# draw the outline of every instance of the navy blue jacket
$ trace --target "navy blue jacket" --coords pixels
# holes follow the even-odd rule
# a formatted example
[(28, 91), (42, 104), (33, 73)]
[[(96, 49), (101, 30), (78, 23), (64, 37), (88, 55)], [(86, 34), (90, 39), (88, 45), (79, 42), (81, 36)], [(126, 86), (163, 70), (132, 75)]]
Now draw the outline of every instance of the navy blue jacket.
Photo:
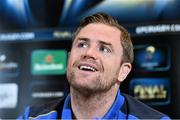
[[(151, 108), (139, 101), (130, 96), (125, 94), (121, 94), (119, 90), (117, 95), (116, 98), (116, 99), (111, 107), (108, 112), (107, 112), (103, 118), (93, 118), (96, 119), (170, 119), (169, 117)], [(64, 99), (60, 100), (56, 100), (39, 106), (35, 106), (27, 107), (23, 115), (18, 118), (20, 119), (28, 119), (32, 118), (37, 119), (72, 119), (72, 114), (70, 103), (70, 96), (68, 96)]]

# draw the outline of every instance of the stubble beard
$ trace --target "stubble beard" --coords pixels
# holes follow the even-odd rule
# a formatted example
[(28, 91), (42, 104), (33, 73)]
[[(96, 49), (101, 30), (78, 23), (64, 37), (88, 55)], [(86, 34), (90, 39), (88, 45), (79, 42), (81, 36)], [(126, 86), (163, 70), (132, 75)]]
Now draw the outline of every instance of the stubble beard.
[(70, 87), (71, 87), (80, 93), (87, 96), (94, 94), (105, 92), (106, 92), (112, 88), (112, 86), (114, 86), (116, 82), (117, 78), (113, 78), (110, 80), (109, 81), (101, 78), (101, 76), (97, 76), (93, 81), (92, 85), (89, 85), (85, 84), (87, 85), (82, 84), (84, 85), (77, 84), (79, 83), (75, 80), (77, 79), (75, 75), (76, 73), (73, 71), (69, 71), (71, 72), (67, 74), (67, 78), (70, 85)]

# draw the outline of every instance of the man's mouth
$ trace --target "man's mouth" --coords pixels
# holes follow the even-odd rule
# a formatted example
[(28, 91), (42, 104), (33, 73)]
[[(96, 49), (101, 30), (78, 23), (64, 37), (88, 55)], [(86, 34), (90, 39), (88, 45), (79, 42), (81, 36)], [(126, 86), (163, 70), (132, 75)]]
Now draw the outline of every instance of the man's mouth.
[(96, 68), (91, 66), (85, 65), (81, 65), (77, 67), (81, 70), (87, 71), (96, 72), (98, 70)]

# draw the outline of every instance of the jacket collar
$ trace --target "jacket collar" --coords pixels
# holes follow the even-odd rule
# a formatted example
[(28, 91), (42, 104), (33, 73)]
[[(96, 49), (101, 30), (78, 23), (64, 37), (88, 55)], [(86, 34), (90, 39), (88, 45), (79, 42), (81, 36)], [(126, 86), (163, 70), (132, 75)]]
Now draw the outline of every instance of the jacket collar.
[[(120, 110), (124, 102), (124, 97), (121, 95), (120, 90), (118, 90), (116, 98), (113, 104), (108, 111), (104, 116), (103, 118), (93, 118), (96, 119), (114, 119), (119, 118), (119, 116)], [(63, 108), (62, 113), (61, 119), (72, 119), (72, 113), (73, 115), (72, 111), (71, 106), (70, 100), (71, 101), (70, 95), (68, 95), (65, 100)], [(124, 114), (123, 117), (124, 119)]]

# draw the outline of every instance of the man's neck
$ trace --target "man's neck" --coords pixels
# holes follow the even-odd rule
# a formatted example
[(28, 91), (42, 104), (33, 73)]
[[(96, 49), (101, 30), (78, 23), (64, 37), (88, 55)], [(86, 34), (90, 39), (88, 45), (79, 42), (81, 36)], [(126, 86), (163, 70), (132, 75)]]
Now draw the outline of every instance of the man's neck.
[(108, 91), (106, 92), (96, 93), (98, 94), (84, 95), (82, 94), (78, 91), (72, 88), (71, 89), (71, 105), (73, 112), (77, 119), (87, 119), (98, 118), (102, 118), (107, 112), (112, 105), (116, 97), (117, 92), (117, 88), (113, 87)]

